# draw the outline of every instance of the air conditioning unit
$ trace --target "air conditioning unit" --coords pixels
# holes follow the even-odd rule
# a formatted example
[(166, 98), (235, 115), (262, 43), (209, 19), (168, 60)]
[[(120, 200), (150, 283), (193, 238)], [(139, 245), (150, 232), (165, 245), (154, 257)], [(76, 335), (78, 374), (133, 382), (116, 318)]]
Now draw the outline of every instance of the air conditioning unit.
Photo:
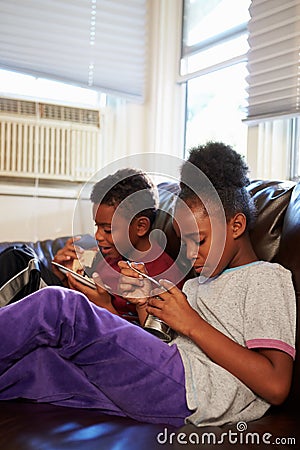
[(80, 108), (0, 97), (0, 175), (7, 177), (18, 177), (74, 181), (78, 182), (87, 181), (101, 166), (101, 149), (100, 110)]

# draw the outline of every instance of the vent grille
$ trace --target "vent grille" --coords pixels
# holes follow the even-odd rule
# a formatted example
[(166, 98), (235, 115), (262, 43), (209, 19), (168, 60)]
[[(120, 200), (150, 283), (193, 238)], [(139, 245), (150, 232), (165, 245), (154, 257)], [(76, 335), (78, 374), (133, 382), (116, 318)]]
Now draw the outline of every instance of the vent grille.
[(13, 114), (35, 116), (37, 113), (37, 103), (28, 101), (18, 100), (6, 98), (0, 98), (0, 112), (4, 113)]
[(40, 104), (40, 117), (42, 118), (59, 121), (66, 121), (83, 124), (93, 125), (99, 127), (99, 112), (95, 110), (91, 110), (78, 108), (69, 107), (57, 105), (45, 104)]
[(71, 122), (86, 125), (91, 125), (100, 127), (100, 115), (98, 110), (87, 109), (68, 106), (51, 104), (38, 102), (34, 102), (16, 99), (4, 98), (0, 98), (0, 113), (15, 114), (23, 116), (37, 116), (42, 119)]

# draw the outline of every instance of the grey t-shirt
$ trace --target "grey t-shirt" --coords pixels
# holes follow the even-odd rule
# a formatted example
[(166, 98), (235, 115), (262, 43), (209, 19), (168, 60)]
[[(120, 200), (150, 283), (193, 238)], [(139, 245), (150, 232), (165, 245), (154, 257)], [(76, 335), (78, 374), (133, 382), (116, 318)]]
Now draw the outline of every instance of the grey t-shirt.
[[(199, 277), (186, 282), (183, 289), (191, 306), (211, 325), (236, 342), (245, 347), (252, 348), (272, 348), (281, 350), (295, 357), (295, 343), (296, 309), (295, 295), (290, 272), (278, 264), (260, 261), (243, 266), (226, 270), (217, 277), (208, 280), (203, 283), (199, 283)], [(185, 370), (188, 408), (194, 411), (186, 420), (198, 426), (213, 425), (220, 425), (232, 422), (253, 420), (262, 416), (270, 406), (265, 400), (259, 397), (234, 376), (226, 370), (216, 364), (198, 347), (190, 339), (179, 335), (171, 344), (176, 344), (181, 355)]]

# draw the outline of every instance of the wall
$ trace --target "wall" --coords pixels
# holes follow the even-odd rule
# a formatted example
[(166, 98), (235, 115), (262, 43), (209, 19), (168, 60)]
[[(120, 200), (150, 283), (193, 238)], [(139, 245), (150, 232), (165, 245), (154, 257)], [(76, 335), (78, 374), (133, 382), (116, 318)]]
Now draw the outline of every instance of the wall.
[[(0, 180), (1, 235), (1, 241), (5, 241), (26, 240), (33, 241), (61, 236), (72, 235), (72, 224), (74, 211), (80, 191), (80, 185), (71, 187), (64, 185), (52, 187), (41, 185), (36, 181), (32, 184), (23, 182), (13, 184), (6, 181)], [(91, 220), (91, 214), (88, 210), (89, 218)]]
[(16, 241), (20, 240), (29, 241), (33, 241), (61, 236), (68, 236), (72, 234), (72, 217), (74, 208), (75, 200), (71, 199), (66, 199), (36, 198), (16, 196), (10, 196), (0, 195), (0, 200), (1, 210), (8, 212), (4, 215), (1, 215), (1, 241)]

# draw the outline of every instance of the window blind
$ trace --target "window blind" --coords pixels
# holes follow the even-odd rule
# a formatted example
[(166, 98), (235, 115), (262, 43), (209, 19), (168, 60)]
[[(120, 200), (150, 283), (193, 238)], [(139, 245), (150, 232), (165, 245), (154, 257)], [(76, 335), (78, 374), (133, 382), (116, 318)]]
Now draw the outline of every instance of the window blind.
[(0, 67), (21, 72), (63, 81), (109, 93), (113, 93), (139, 100), (143, 99), (145, 87), (145, 77), (147, 54), (148, 13), (146, 0), (4, 0), (0, 0)]
[(250, 20), (248, 25), (249, 37), (248, 68), (248, 104), (247, 121), (269, 119), (290, 115), (298, 115), (300, 111), (300, 81), (299, 77), (300, 23), (300, 0), (252, 0), (250, 8)]

